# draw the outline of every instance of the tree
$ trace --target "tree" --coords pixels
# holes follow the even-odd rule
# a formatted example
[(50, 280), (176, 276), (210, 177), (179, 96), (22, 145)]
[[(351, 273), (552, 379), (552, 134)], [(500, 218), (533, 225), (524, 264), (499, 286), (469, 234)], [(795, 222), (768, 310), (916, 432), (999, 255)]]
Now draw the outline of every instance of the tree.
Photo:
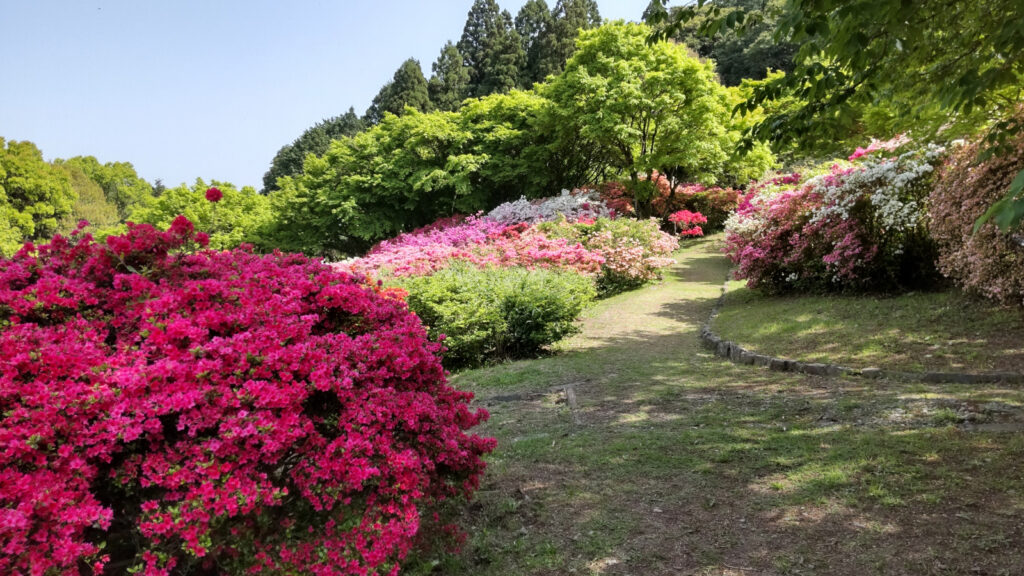
[(488, 38), (487, 49), (484, 54), (483, 71), (480, 77), (480, 82), (476, 89), (475, 96), (483, 96), (495, 93), (506, 93), (519, 85), (522, 72), (526, 64), (526, 54), (523, 47), (521, 38), (514, 28), (511, 16), (507, 11), (501, 11), (498, 28)]
[(506, 92), (514, 88), (519, 84), (521, 71), (526, 66), (526, 55), (522, 45), (522, 41), (515, 30), (511, 16), (507, 11), (502, 11), (494, 0), (475, 0), (469, 12), (462, 36), (457, 46), (464, 59), (470, 75), (468, 96), (477, 97), (497, 92)]
[(423, 112), (430, 111), (431, 105), (427, 83), (419, 63), (416, 59), (410, 58), (404, 62), (395, 73), (393, 79), (384, 86), (373, 100), (371, 106), (366, 112), (365, 119), (369, 124), (378, 124), (387, 112), (396, 115), (402, 115), (407, 107)]
[(403, 116), (386, 115), (376, 126), (353, 137), (334, 142), (322, 158), (308, 157), (302, 176), (282, 179), (282, 189), (271, 197), (275, 222), (283, 222), (289, 225), (272, 225), (269, 235), (272, 245), (301, 250), (306, 253), (336, 257), (354, 254), (379, 241), (456, 213), (471, 213), (488, 208), (486, 191), (472, 186), (472, 178), (484, 159), (465, 152), (465, 147), (471, 135), (459, 126), (457, 113), (445, 112), (421, 113), (410, 108)]
[(58, 159), (54, 163), (66, 167), (75, 167), (87, 176), (91, 180), (100, 186), (107, 201), (116, 207), (120, 221), (128, 219), (134, 209), (147, 203), (153, 196), (153, 187), (138, 175), (131, 163), (125, 162), (109, 162), (102, 164), (93, 156), (76, 156), (66, 160)]
[(66, 164), (61, 167), (69, 176), (72, 188), (76, 194), (76, 198), (72, 211), (61, 223), (61, 232), (67, 233), (75, 229), (78, 222), (84, 220), (96, 228), (110, 230), (122, 222), (117, 207), (108, 201), (103, 189), (98, 183), (87, 176), (83, 170), (74, 164)]
[(542, 54), (542, 45), (541, 40), (544, 35), (550, 32), (554, 24), (554, 17), (545, 0), (527, 0), (518, 13), (515, 19), (515, 28), (521, 39), (526, 57), (526, 62), (520, 82), (521, 87), (528, 88), (537, 82), (543, 81), (544, 77), (540, 72), (539, 66)]
[(495, 0), (474, 0), (467, 17), (461, 37), (457, 44), (457, 48), (464, 58), (464, 62), (469, 74), (469, 88), (468, 95), (477, 96), (477, 88), (480, 84), (484, 73), (486, 56), (491, 41), (490, 38), (499, 27), (501, 11)]
[(552, 12), (554, 21), (548, 32), (542, 34), (539, 40), (540, 46), (536, 72), (540, 78), (545, 78), (549, 75), (558, 74), (574, 51), (576, 46), (576, 38), (581, 30), (593, 28), (602, 24), (596, 0), (559, 0)]
[(453, 111), (457, 110), (467, 95), (470, 77), (469, 70), (465, 65), (463, 56), (452, 42), (448, 41), (443, 48), (437, 60), (432, 65), (432, 76), (428, 83), (428, 91), (433, 108), (442, 111)]
[[(765, 119), (753, 128), (750, 135), (777, 141), (827, 138), (818, 125), (819, 117), (851, 118), (862, 103), (893, 96), (900, 125), (921, 138), (942, 137), (950, 126), (975, 124), (980, 110), (984, 122), (976, 128), (986, 131), (987, 154), (999, 153), (1001, 145), (1023, 130), (1024, 124), (1014, 121), (1012, 114), (1024, 97), (1024, 9), (1019, 0), (985, 0), (971, 3), (954, 0), (923, 0), (915, 3), (898, 0), (852, 0), (839, 4), (814, 0), (783, 0), (776, 39), (799, 43), (794, 72), (760, 87), (740, 110), (749, 110), (781, 95), (794, 94), (804, 103), (800, 108)], [(999, 221), (1007, 228), (1018, 225), (1024, 215), (1024, 172), (1020, 173), (997, 212), (1004, 215)], [(711, 17), (700, 30), (707, 35), (727, 26), (750, 27), (758, 18), (743, 12), (725, 14), (712, 4)], [(707, 0), (700, 0), (676, 13), (659, 34), (670, 34), (696, 15)], [(941, 123), (933, 123), (935, 107), (944, 112)]]
[(75, 193), (67, 173), (44, 160), (41, 151), (30, 141), (6, 141), (0, 137), (0, 229), (5, 230), (0, 235), (0, 252), (10, 255), (24, 241), (45, 239), (57, 232), (62, 220), (71, 215), (75, 201)]
[[(261, 235), (271, 216), (269, 200), (251, 187), (247, 186), (238, 191), (231, 183), (213, 180), (208, 184), (198, 177), (191, 187), (184, 185), (168, 189), (150, 205), (139, 209), (133, 215), (133, 219), (140, 223), (152, 224), (160, 229), (167, 229), (178, 215), (183, 215), (195, 225), (195, 229), (210, 235), (210, 247), (214, 249), (228, 249), (236, 247), (244, 242), (261, 244)], [(219, 189), (224, 194), (218, 202), (207, 201), (206, 193), (211, 186)]]
[(277, 179), (286, 176), (294, 176), (301, 173), (306, 156), (310, 154), (320, 156), (326, 152), (331, 141), (346, 136), (352, 136), (366, 128), (366, 124), (355, 113), (351, 107), (346, 113), (320, 122), (309, 128), (292, 143), (284, 146), (278, 151), (271, 163), (270, 169), (263, 176), (263, 194), (277, 189)]
[(646, 43), (651, 30), (647, 26), (618, 21), (580, 34), (577, 50), (567, 63), (565, 71), (542, 88), (542, 94), (552, 101), (553, 123), (562, 141), (581, 141), (599, 154), (598, 160), (616, 172), (628, 176), (636, 198), (638, 212), (643, 215), (649, 212), (654, 171), (672, 174), (679, 180), (713, 183), (726, 175), (732, 145), (737, 135), (731, 131), (727, 92), (715, 79), (711, 65), (689, 55), (684, 47), (668, 42)]

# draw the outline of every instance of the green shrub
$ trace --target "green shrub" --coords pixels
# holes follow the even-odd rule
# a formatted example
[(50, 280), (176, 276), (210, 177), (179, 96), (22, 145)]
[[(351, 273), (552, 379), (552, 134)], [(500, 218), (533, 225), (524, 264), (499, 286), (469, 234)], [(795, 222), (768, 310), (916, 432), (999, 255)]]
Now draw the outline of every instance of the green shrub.
[(446, 368), (477, 366), (489, 360), (534, 356), (547, 346), (575, 332), (575, 320), (586, 305), (597, 296), (593, 281), (576, 273), (543, 269), (505, 268), (476, 268), (459, 264), (426, 276), (396, 279), (396, 284), (408, 291), (408, 305), (428, 327), (432, 338), (444, 333), (448, 351), (445, 356)]

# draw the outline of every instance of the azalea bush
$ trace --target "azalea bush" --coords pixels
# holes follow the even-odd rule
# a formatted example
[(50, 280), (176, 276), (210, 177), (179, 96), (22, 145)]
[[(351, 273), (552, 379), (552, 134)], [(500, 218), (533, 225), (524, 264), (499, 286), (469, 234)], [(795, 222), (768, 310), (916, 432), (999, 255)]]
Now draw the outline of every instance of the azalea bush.
[(209, 239), (180, 216), (165, 233), (141, 224), (100, 244), (81, 232), (0, 260), (0, 573), (32, 575), (141, 572), (149, 575), (211, 573), (356, 575), (393, 573), (414, 542), (421, 522), (441, 500), (474, 492), (485, 465), (480, 457), (494, 448), (494, 441), (466, 433), (488, 415), (468, 409), (470, 394), (449, 388), (438, 356), (441, 350), (399, 298), (302, 255), (202, 250)]
[(548, 236), (577, 242), (588, 250), (599, 255), (603, 260), (597, 280), (599, 292), (606, 295), (637, 287), (660, 277), (662, 270), (675, 262), (669, 255), (679, 247), (678, 239), (660, 230), (660, 223), (657, 219), (639, 220), (627, 218), (613, 220), (605, 219), (572, 222), (562, 221), (539, 224), (538, 228)]
[(606, 206), (596, 191), (581, 189), (572, 191), (562, 190), (562, 195), (530, 201), (523, 197), (516, 201), (501, 204), (487, 214), (487, 219), (505, 224), (536, 223), (564, 218), (570, 221), (582, 220), (593, 220), (599, 218), (615, 218), (616, 211)]
[(939, 247), (939, 266), (942, 272), (953, 279), (966, 290), (1005, 304), (1024, 305), (1024, 238), (1019, 233), (1002, 233), (991, 220), (975, 233), (973, 229), (974, 223), (993, 203), (1002, 198), (1018, 173), (1024, 169), (1024, 133), (1008, 144), (1004, 152), (981, 163), (977, 162), (980, 144), (975, 142), (956, 150), (942, 167), (930, 197), (931, 231)]
[(557, 341), (577, 331), (575, 320), (596, 295), (593, 282), (588, 278), (569, 271), (497, 267), (477, 268), (461, 262), (428, 276), (409, 277), (398, 280), (397, 285), (407, 291), (409, 306), (429, 328), (432, 337), (444, 336), (446, 365), (452, 368), (475, 366), (490, 360), (530, 357)]
[(935, 167), (945, 153), (941, 147), (928, 146), (892, 155), (893, 148), (879, 145), (847, 162), (834, 164), (826, 173), (803, 178), (798, 175), (775, 176), (765, 183), (754, 185), (726, 224), (727, 253), (736, 265), (736, 277), (748, 280), (748, 286), (772, 292), (802, 291), (895, 290), (931, 285), (936, 279), (935, 246), (928, 232), (926, 206)]
[(654, 177), (649, 180), (644, 179), (637, 185), (627, 182), (613, 181), (602, 184), (599, 188), (599, 197), (611, 209), (623, 214), (634, 214), (638, 194), (650, 197), (652, 216), (668, 220), (668, 216), (681, 210), (701, 213), (708, 220), (703, 228), (709, 232), (719, 231), (723, 228), (726, 220), (737, 208), (741, 194), (738, 190), (695, 183), (672, 184), (665, 175), (655, 172)]

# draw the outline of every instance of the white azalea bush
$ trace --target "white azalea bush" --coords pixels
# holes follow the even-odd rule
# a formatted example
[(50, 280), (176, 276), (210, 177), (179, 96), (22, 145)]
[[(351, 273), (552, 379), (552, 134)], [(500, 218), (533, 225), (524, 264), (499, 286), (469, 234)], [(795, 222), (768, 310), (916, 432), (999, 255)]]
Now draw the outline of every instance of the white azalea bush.
[(573, 191), (563, 190), (560, 195), (531, 201), (524, 196), (515, 201), (501, 204), (486, 215), (487, 219), (505, 224), (550, 222), (563, 218), (570, 222), (575, 222), (580, 220), (591, 221), (601, 218), (615, 218), (615, 212), (607, 207), (595, 190), (578, 189)]

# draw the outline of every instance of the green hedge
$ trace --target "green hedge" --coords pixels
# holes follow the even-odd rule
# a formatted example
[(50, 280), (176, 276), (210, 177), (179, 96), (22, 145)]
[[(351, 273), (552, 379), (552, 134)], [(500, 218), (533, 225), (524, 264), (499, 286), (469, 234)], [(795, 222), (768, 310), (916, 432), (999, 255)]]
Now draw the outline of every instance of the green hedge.
[(543, 269), (503, 268), (479, 269), (459, 263), (429, 276), (396, 279), (396, 284), (408, 291), (407, 305), (423, 320), (433, 338), (443, 333), (448, 351), (445, 356), (445, 367), (454, 368), (477, 366), (491, 360), (534, 356), (547, 346), (577, 331), (574, 321), (580, 313), (596, 296), (593, 280), (575, 273)]

